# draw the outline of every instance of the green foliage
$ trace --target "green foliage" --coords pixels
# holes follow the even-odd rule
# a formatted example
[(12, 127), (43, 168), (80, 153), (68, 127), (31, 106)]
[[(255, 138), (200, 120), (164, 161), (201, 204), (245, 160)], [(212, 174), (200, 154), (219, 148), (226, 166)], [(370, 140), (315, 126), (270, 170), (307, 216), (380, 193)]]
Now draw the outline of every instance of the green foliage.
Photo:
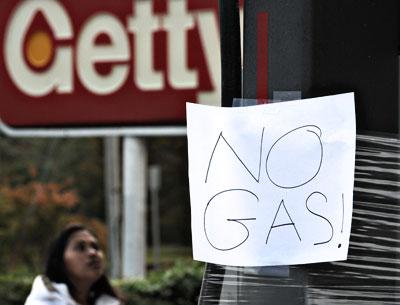
[[(123, 294), (126, 299), (126, 305), (196, 305), (201, 286), (201, 282), (204, 270), (202, 263), (195, 262), (189, 263), (178, 262), (171, 268), (164, 271), (153, 272), (144, 280), (117, 280), (113, 281), (114, 286)], [(33, 278), (24, 276), (0, 276), (0, 298), (2, 305), (18, 305), (23, 304), (30, 290)]]
[(123, 293), (128, 296), (128, 305), (140, 304), (145, 305), (155, 304), (176, 305), (186, 305), (197, 304), (197, 301), (201, 286), (201, 281), (204, 271), (203, 264), (196, 262), (189, 264), (179, 260), (173, 267), (165, 271), (155, 272), (150, 274), (149, 277), (141, 281), (124, 281), (116, 282), (117, 286)]
[(0, 278), (0, 299), (2, 304), (7, 305), (19, 305), (24, 304), (26, 298), (30, 291), (33, 280), (33, 278), (29, 277), (22, 276), (2, 275)]
[(100, 229), (100, 236), (106, 239), (105, 226), (97, 218), (102, 218), (104, 213), (101, 144), (100, 139), (11, 139), (0, 136), (0, 269), (4, 272), (12, 272), (23, 271), (33, 274), (41, 271), (50, 242), (65, 224), (71, 222), (83, 222)]
[(79, 204), (75, 206), (75, 211), (83, 213), (86, 217), (95, 215), (103, 219), (104, 217), (104, 206), (103, 175), (102, 168), (103, 164), (102, 153), (102, 142), (100, 138), (77, 139), (59, 138), (51, 139), (19, 139), (5, 138), (0, 135), (0, 185), (6, 185), (12, 187), (24, 185), (33, 181), (43, 183), (55, 183), (74, 188), (79, 200)]

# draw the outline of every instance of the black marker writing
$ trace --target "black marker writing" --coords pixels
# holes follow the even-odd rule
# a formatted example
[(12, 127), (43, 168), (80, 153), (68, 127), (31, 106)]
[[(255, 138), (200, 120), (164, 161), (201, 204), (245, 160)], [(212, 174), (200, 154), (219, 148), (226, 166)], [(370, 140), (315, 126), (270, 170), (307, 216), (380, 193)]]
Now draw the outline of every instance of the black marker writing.
[[(323, 158), (323, 148), (321, 138), (322, 133), (320, 128), (314, 125), (306, 125), (294, 129), (286, 133), (277, 140), (272, 146), (268, 153), (266, 160), (266, 172), (270, 181), (278, 187), (287, 189), (296, 188), (305, 185), (316, 177), (320, 170)], [(309, 154), (307, 161), (312, 165), (309, 171), (305, 171), (303, 166), (296, 167), (296, 169), (291, 168), (289, 164), (296, 165), (297, 160), (296, 156), (289, 160), (281, 157), (292, 151), (295, 153), (307, 152)], [(289, 171), (293, 171), (291, 175), (282, 175)], [(276, 164), (281, 164), (280, 167), (275, 168)], [(293, 149), (300, 149), (301, 151), (297, 152)], [(300, 143), (305, 147), (300, 147), (299, 143)], [(311, 154), (308, 150), (312, 149)], [(291, 179), (287, 180), (289, 176)], [(306, 146), (307, 144), (312, 146)], [(309, 137), (310, 134), (312, 138)]]
[[(285, 226), (293, 226), (294, 229), (300, 241), (301, 241), (301, 238), (298, 232), (295, 224), (290, 216), (290, 215), (284, 203), (284, 201), (283, 199), (280, 203), (280, 204), (275, 215), (274, 219), (267, 236), (266, 243), (267, 245), (268, 243), (269, 237), (272, 230), (273, 229)], [(290, 220), (290, 222), (286, 223), (279, 224), (275, 224), (276, 219), (282, 206), (283, 206), (286, 213)]]
[(308, 197), (306, 201), (306, 207), (308, 211), (314, 215), (323, 219), (328, 223), (331, 229), (331, 235), (329, 239), (325, 241), (321, 242), (314, 243), (314, 245), (318, 245), (325, 244), (331, 241), (333, 237), (334, 233), (334, 231), (333, 227), (331, 223), (328, 219), (323, 216), (312, 211), (311, 210), (308, 205), (308, 203), (309, 199), (313, 196), (319, 195), (323, 197), (325, 199), (325, 203), (327, 203), (327, 197), (323, 194), (320, 192), (312, 192)]
[[(218, 167), (218, 163), (225, 157), (233, 158), (233, 165), (239, 165), (240, 170), (251, 176), (250, 183), (261, 183), (261, 162), (264, 152), (268, 151), (265, 161), (265, 171), (268, 177), (264, 182), (270, 182), (282, 192), (290, 194), (294, 188), (299, 188), (314, 180), (321, 170), (324, 154), (324, 148), (321, 141), (322, 131), (317, 125), (303, 125), (287, 132), (274, 141), (271, 147), (264, 147), (264, 134), (265, 128), (259, 129), (260, 135), (255, 146), (250, 148), (251, 153), (245, 154), (240, 151), (239, 147), (232, 145), (232, 141), (228, 141), (222, 131), (218, 135), (208, 162), (204, 183), (213, 183), (212, 177)], [(253, 222), (251, 226), (249, 221), (260, 221), (260, 218), (252, 217), (257, 215), (244, 215), (246, 209), (239, 208), (240, 214), (235, 209), (235, 203), (248, 205), (260, 202), (258, 195), (246, 189), (248, 181), (242, 188), (225, 189), (211, 197), (204, 208), (203, 219), (203, 228), (205, 236), (210, 246), (219, 251), (226, 251), (233, 250), (243, 245), (251, 235), (251, 230), (260, 227)], [(294, 197), (285, 198), (283, 193), (282, 199), (277, 208), (272, 222), (265, 225), (268, 230), (260, 242), (270, 247), (272, 243), (271, 238), (273, 233), (284, 244), (288, 243), (287, 235), (297, 236), (299, 241), (298, 245), (293, 244), (294, 248), (301, 246), (308, 247), (308, 242), (301, 240), (307, 232), (312, 232), (310, 225), (299, 215), (292, 214), (300, 209), (291, 210), (287, 200)], [(321, 226), (321, 219), (325, 235), (305, 237), (305, 241), (312, 237), (313, 246), (330, 247), (335, 232), (329, 216), (320, 212), (319, 207), (328, 203), (327, 195), (320, 192), (315, 191), (295, 199), (303, 202), (302, 209), (306, 208), (305, 214), (310, 213), (316, 217), (309, 216), (315, 221), (315, 225)], [(341, 233), (343, 233), (345, 212), (344, 194), (342, 193), (342, 208)], [(258, 170), (249, 165), (251, 159), (258, 163)], [(268, 205), (257, 205), (257, 209), (262, 208)], [(259, 235), (253, 234), (254, 241)], [(307, 225), (306, 229), (302, 230), (302, 225)], [(324, 209), (328, 215), (330, 209)], [(338, 249), (343, 246), (339, 242)], [(244, 194), (245, 198), (238, 198)], [(302, 233), (301, 238), (298, 227)], [(223, 195), (230, 194), (227, 198)], [(331, 232), (328, 232), (328, 224)], [(224, 152), (226, 156), (220, 154)], [(331, 205), (325, 207), (331, 208)]]
[(342, 220), (341, 229), (341, 233), (343, 233), (344, 219), (344, 195), (342, 192)]
[[(255, 220), (257, 219), (252, 217), (250, 218), (230, 218), (224, 219), (229, 222), (234, 222), (240, 224), (246, 231), (246, 237), (243, 239), (228, 247), (222, 247), (215, 245), (211, 241), (208, 233), (207, 232), (207, 212), (209, 207), (217, 197), (218, 197), (229, 192), (242, 192), (247, 193), (256, 199), (258, 203), (259, 199), (256, 194), (248, 190), (244, 189), (230, 189), (218, 193), (211, 198), (208, 202), (206, 207), (204, 211), (203, 222), (203, 228), (207, 239), (210, 245), (214, 248), (221, 251), (226, 251), (231, 250), (240, 246), (241, 245), (248, 239), (249, 235), (249, 231), (247, 227), (243, 222), (244, 221)], [(217, 232), (212, 232), (215, 233)]]
[(234, 154), (247, 171), (252, 177), (258, 183), (260, 178), (261, 164), (262, 150), (264, 134), (265, 127), (263, 127), (262, 130), (259, 149), (259, 158), (258, 175), (256, 176), (252, 173), (242, 160), (238, 155), (234, 149), (229, 143), (223, 135), (222, 132), (219, 135), (213, 150), (209, 161), (205, 179), (205, 183), (207, 183), (208, 178), (210, 169), (214, 154), (218, 145), (219, 144), (221, 139), (222, 139)]

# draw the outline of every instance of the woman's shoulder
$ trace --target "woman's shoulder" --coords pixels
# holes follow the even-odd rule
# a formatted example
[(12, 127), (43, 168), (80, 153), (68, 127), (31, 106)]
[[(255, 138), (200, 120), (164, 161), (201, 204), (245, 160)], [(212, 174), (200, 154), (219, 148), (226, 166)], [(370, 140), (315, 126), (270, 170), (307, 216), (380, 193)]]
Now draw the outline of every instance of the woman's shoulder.
[(117, 299), (109, 295), (105, 294), (103, 294), (97, 299), (95, 304), (98, 305), (122, 305), (122, 303)]
[[(71, 298), (67, 286), (64, 284), (59, 284), (51, 282), (47, 277), (43, 275), (38, 275), (34, 280), (31, 291), (24, 305), (74, 305), (78, 304)], [(118, 299), (106, 294), (102, 294), (96, 301), (95, 304), (98, 305), (123, 305)]]
[(51, 282), (48, 278), (42, 275), (38, 275), (34, 280), (32, 286), (31, 292), (26, 300), (25, 305), (65, 305), (70, 304), (69, 300), (70, 300), (67, 287), (62, 284), (55, 284)]

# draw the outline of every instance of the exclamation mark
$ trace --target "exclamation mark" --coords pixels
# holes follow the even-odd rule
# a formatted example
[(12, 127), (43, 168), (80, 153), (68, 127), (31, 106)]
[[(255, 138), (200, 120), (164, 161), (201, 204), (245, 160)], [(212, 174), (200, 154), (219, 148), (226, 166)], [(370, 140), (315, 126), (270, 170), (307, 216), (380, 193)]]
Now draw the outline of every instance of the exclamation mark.
[[(342, 217), (341, 230), (341, 234), (343, 233), (344, 219), (344, 195), (342, 192)], [(341, 243), (339, 243), (338, 248), (341, 248)]]

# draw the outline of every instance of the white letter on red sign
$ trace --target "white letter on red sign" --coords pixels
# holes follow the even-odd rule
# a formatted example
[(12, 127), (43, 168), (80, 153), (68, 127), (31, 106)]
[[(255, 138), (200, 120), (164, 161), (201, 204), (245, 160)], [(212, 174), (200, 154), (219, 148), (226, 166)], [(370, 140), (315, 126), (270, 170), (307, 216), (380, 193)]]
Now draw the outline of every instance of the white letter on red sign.
[(186, 6), (187, 1), (177, 0), (169, 0), (168, 13), (164, 20), (164, 26), (168, 32), (168, 47), (167, 51), (168, 55), (168, 71), (169, 81), (172, 87), (176, 89), (185, 89), (196, 88), (198, 85), (198, 78), (197, 71), (188, 70), (186, 63), (188, 59), (187, 49), (188, 51), (187, 36), (187, 30), (194, 28), (194, 19), (192, 15), (188, 14)]
[(71, 23), (68, 15), (59, 2), (48, 0), (34, 0), (32, 1), (21, 1), (15, 12), (11, 17), (7, 27), (4, 48), (5, 63), (8, 72), (15, 85), (23, 92), (31, 96), (43, 96), (55, 89), (59, 93), (69, 93), (73, 91), (72, 68), (72, 51), (70, 47), (59, 47), (55, 52), (53, 63), (45, 72), (36, 72), (31, 70), (24, 60), (24, 51), (23, 49), (25, 36), (36, 14), (40, 11), (46, 19), (51, 29), (55, 39), (63, 40), (72, 38), (73, 34)]
[(197, 101), (201, 104), (205, 104), (218, 106), (221, 94), (221, 60), (219, 47), (220, 39), (218, 29), (217, 19), (213, 11), (203, 11), (198, 13), (196, 18), (198, 26), (204, 54), (206, 59), (207, 69), (209, 72), (211, 84), (213, 86), (213, 90), (209, 91), (200, 91), (197, 95)]
[[(92, 92), (100, 95), (104, 95), (112, 93), (118, 90), (124, 83), (128, 75), (129, 70), (127, 64), (114, 64), (109, 75), (102, 75), (97, 72), (94, 65), (96, 63), (103, 63), (127, 61), (129, 58), (129, 45), (127, 35), (120, 21), (115, 17), (109, 14), (101, 13), (90, 18), (85, 25), (80, 34), (77, 45), (77, 59), (76, 68), (81, 81), (86, 88)], [(107, 35), (111, 41), (111, 45), (95, 45), (95, 39), (102, 33)]]
[(154, 54), (153, 53), (153, 33), (160, 29), (159, 19), (153, 16), (152, 11), (152, 1), (132, 1), (135, 8), (135, 16), (130, 17), (127, 19), (128, 23), (128, 28), (135, 36), (135, 45), (133, 61), (134, 65), (134, 79), (135, 77), (137, 87), (142, 90), (160, 90), (164, 89), (165, 84), (162, 72), (154, 70), (153, 65)]

